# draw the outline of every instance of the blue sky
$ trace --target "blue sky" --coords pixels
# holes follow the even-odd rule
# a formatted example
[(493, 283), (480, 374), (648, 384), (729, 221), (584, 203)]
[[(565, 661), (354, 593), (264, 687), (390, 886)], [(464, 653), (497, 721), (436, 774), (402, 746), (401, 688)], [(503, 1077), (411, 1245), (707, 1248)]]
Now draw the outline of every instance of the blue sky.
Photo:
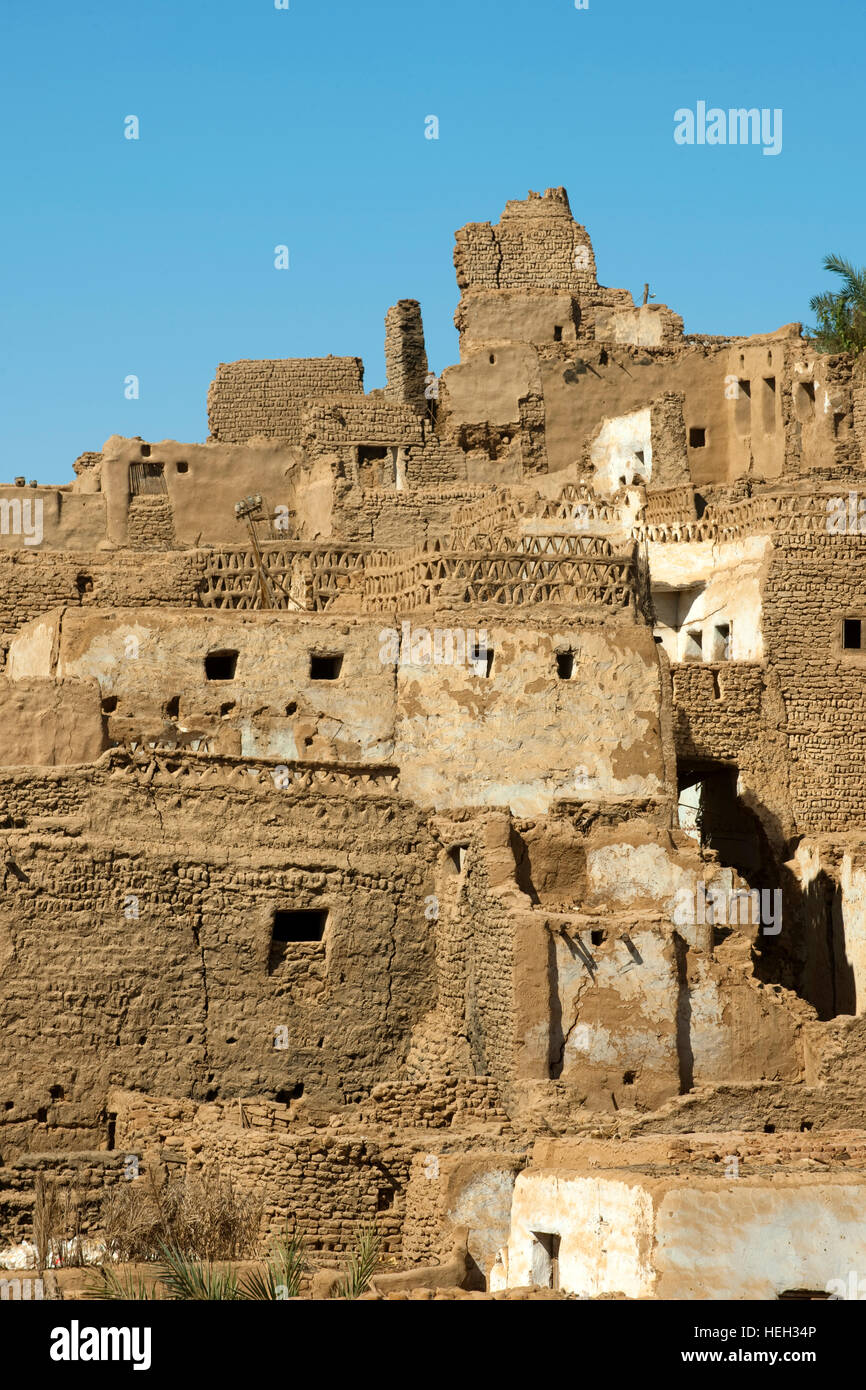
[[(850, 1), (734, 0), (709, 6), (690, 0), (593, 0), (580, 12), (571, 0), (297, 0), (279, 11), (272, 0), (6, 0), (0, 20), (0, 87), (4, 196), (0, 213), (3, 344), (0, 354), (0, 481), (21, 474), (46, 482), (69, 481), (73, 458), (115, 433), (198, 442), (207, 436), (205, 395), (219, 360), (356, 353), (365, 359), (367, 389), (383, 384), (383, 316), (401, 296), (421, 300), (431, 366), (438, 371), (456, 359), (453, 231), (468, 221), (496, 220), (506, 200), (562, 183), (593, 240), (601, 282), (640, 294), (643, 283), (684, 316), (686, 332), (752, 333), (809, 317), (809, 297), (833, 282), (820, 268), (827, 250), (866, 262), (862, 73), (866, 18)], [(782, 108), (783, 148), (775, 158), (752, 146), (677, 146), (673, 112), (701, 100), (710, 106)], [(277, 244), (290, 247), (290, 270), (273, 269)], [(140, 140), (123, 138), (128, 114), (140, 118)], [(439, 117), (439, 140), (424, 139), (425, 116)], [(141, 397), (127, 401), (123, 381), (134, 373)]]

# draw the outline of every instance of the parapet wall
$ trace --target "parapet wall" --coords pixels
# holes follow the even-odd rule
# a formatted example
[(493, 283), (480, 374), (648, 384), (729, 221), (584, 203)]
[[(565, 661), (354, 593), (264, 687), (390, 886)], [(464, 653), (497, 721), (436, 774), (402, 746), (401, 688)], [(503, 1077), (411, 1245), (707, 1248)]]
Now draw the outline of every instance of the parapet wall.
[(362, 394), (363, 390), (363, 363), (359, 357), (329, 357), (317, 359), (247, 360), (220, 364), (208, 394), (208, 414), (212, 441), (242, 443), (255, 436), (284, 439), (298, 444), (301, 439), (301, 420), (304, 402), (314, 396)]

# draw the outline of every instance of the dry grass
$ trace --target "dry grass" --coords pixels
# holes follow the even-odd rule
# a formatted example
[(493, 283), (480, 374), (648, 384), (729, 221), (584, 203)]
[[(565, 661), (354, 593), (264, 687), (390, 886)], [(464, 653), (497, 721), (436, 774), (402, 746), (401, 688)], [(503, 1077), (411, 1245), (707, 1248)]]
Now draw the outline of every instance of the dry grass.
[(255, 1254), (259, 1239), (263, 1205), (261, 1200), (238, 1194), (229, 1179), (223, 1179), (215, 1168), (193, 1179), (187, 1176), (170, 1181), (163, 1189), (158, 1186), (152, 1174), (144, 1181), (119, 1185), (111, 1189), (103, 1201), (100, 1221), (106, 1246), (106, 1257), (124, 1262), (157, 1260), (166, 1246), (193, 1258), (205, 1261), (239, 1259)]
[(76, 1186), (59, 1188), (56, 1182), (37, 1174), (35, 1181), (35, 1191), (33, 1213), (33, 1239), (37, 1254), (37, 1266), (41, 1269), (59, 1266), (79, 1266), (84, 1264), (82, 1222), (85, 1196)]

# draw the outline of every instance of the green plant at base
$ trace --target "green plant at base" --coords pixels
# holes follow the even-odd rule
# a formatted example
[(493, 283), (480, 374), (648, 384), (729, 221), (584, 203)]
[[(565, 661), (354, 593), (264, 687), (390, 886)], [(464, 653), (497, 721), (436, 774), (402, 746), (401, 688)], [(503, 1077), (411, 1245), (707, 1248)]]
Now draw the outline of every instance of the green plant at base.
[(233, 1271), (216, 1270), (210, 1263), (203, 1262), (186, 1254), (175, 1247), (162, 1246), (156, 1277), (167, 1288), (169, 1299), (188, 1301), (236, 1301), (239, 1297), (237, 1279)]
[(174, 1247), (160, 1245), (160, 1258), (153, 1266), (155, 1284), (139, 1274), (120, 1275), (104, 1266), (94, 1274), (83, 1295), (85, 1299), (130, 1301), (136, 1300), (203, 1301), (281, 1301), (298, 1296), (306, 1262), (301, 1237), (296, 1232), (273, 1242), (264, 1271), (252, 1270), (239, 1282), (234, 1272), (220, 1270)]
[(253, 1270), (241, 1282), (239, 1289), (239, 1298), (259, 1301), (284, 1300), (299, 1296), (301, 1281), (306, 1265), (302, 1240), (297, 1233), (286, 1234), (273, 1243), (264, 1271)]
[(93, 1271), (82, 1295), (84, 1300), (141, 1301), (158, 1301), (158, 1295), (153, 1286), (141, 1275), (127, 1274), (122, 1276), (103, 1266), (97, 1271)]
[(381, 1238), (375, 1227), (371, 1226), (361, 1232), (358, 1237), (355, 1249), (347, 1259), (347, 1276), (339, 1283), (333, 1296), (339, 1299), (356, 1299), (367, 1290), (379, 1261), (381, 1249)]

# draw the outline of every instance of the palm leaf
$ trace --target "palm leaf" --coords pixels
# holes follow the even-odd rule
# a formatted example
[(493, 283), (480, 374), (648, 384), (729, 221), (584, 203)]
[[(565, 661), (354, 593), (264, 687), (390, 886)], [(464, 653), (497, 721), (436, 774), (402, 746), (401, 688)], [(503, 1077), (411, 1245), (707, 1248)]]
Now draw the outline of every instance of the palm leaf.
[(238, 1288), (238, 1299), (248, 1301), (276, 1301), (278, 1297), (277, 1287), (274, 1281), (270, 1269), (264, 1271), (254, 1270), (248, 1273), (240, 1282)]
[(866, 350), (866, 268), (859, 268), (840, 254), (832, 253), (824, 257), (823, 266), (825, 270), (840, 277), (844, 284), (837, 292), (826, 291), (816, 295), (810, 301), (810, 307), (816, 315), (816, 328), (807, 331), (807, 336), (819, 351), (827, 353), (848, 352), (855, 356)]
[(302, 1240), (298, 1233), (282, 1237), (273, 1243), (264, 1271), (254, 1269), (240, 1282), (238, 1295), (240, 1299), (262, 1301), (281, 1301), (299, 1296), (302, 1276), (307, 1267)]
[(375, 1227), (370, 1227), (360, 1233), (355, 1250), (348, 1258), (346, 1276), (339, 1284), (335, 1292), (335, 1297), (343, 1299), (356, 1299), (368, 1289), (379, 1259), (381, 1247), (381, 1238)]
[(158, 1295), (142, 1274), (136, 1275), (129, 1273), (122, 1277), (104, 1266), (97, 1271), (93, 1271), (91, 1277), (82, 1294), (84, 1300), (135, 1301), (157, 1301)]
[(848, 282), (843, 292), (854, 298), (860, 298), (866, 295), (866, 269), (856, 267), (847, 259), (836, 254), (829, 254), (824, 261), (824, 269), (840, 276)]
[(173, 1247), (162, 1245), (160, 1249), (160, 1259), (158, 1267), (158, 1279), (168, 1289), (170, 1299), (189, 1301), (236, 1301), (239, 1297), (236, 1277), (232, 1271), (218, 1271), (211, 1264), (202, 1262)]
[(269, 1258), (268, 1265), (277, 1284), (285, 1286), (287, 1292), (283, 1297), (289, 1298), (298, 1297), (303, 1275), (307, 1269), (307, 1265), (303, 1243), (299, 1234), (296, 1232), (291, 1235), (286, 1235), (275, 1242)]

